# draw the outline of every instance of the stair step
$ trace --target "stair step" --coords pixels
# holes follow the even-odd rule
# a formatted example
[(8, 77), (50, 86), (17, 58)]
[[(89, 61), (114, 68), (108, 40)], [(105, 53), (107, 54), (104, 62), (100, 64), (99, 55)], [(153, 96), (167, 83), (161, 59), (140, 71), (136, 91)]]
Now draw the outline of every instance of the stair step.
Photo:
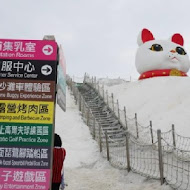
[[(110, 138), (117, 142), (124, 142), (125, 138), (125, 128), (124, 130), (118, 119), (115, 115), (110, 109), (109, 107), (99, 95), (95, 89), (86, 84), (85, 84), (80, 87), (80, 89), (78, 86), (80, 92), (91, 111), (91, 112), (96, 119), (96, 120), (102, 128), (104, 132), (105, 131), (106, 131)], [(89, 124), (92, 131), (93, 123), (93, 117), (90, 117)], [(95, 131), (97, 135), (99, 132), (99, 130), (97, 126), (96, 125)], [(113, 141), (109, 140), (113, 145), (114, 147), (114, 145)], [(105, 141), (105, 137), (101, 140)]]

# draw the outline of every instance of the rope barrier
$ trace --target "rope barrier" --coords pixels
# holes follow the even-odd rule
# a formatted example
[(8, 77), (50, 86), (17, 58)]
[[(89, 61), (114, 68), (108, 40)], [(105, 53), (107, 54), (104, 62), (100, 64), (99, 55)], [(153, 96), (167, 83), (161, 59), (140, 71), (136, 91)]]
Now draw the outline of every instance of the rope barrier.
[[(109, 146), (109, 160), (112, 166), (122, 169), (126, 169), (129, 167), (134, 172), (141, 174), (141, 175), (155, 179), (160, 179), (160, 158), (158, 155), (158, 150), (162, 152), (162, 164), (164, 180), (167, 183), (172, 187), (176, 189), (186, 190), (190, 190), (190, 138), (181, 136), (172, 129), (166, 132), (161, 132), (161, 147), (158, 146), (158, 142), (157, 131), (151, 128), (152, 123), (147, 126), (140, 125), (136, 117), (130, 118), (124, 115), (125, 112), (119, 109), (119, 104), (114, 102), (113, 106), (114, 110), (115, 116), (120, 116), (120, 120), (123, 126), (123, 133), (119, 133), (115, 135), (107, 133), (107, 138), (108, 144), (106, 144), (106, 137), (105, 130), (101, 126), (104, 119), (101, 114), (107, 114), (108, 117), (111, 112), (106, 110), (108, 108), (113, 111), (112, 108), (112, 99), (107, 95), (107, 100), (102, 92), (97, 92), (97, 89), (102, 91), (105, 89), (95, 84), (91, 84), (90, 86), (96, 89), (95, 92), (93, 89), (87, 88), (83, 95), (81, 108), (82, 116), (84, 117), (84, 121), (88, 124), (90, 130), (95, 139), (99, 142), (101, 137), (102, 155), (105, 159), (108, 155), (107, 146)], [(79, 92), (78, 88), (70, 82), (69, 84), (74, 96), (77, 100), (75, 101), (80, 103)], [(102, 108), (102, 113), (96, 113), (90, 109), (90, 104), (97, 106), (97, 109)], [(126, 149), (126, 143), (124, 139), (118, 140), (117, 135), (122, 137), (122, 135), (128, 139), (128, 152)], [(109, 125), (111, 129), (118, 123), (116, 122)], [(96, 96), (92, 101), (89, 97), (95, 94)], [(89, 84), (87, 75), (84, 82)], [(127, 158), (127, 151), (129, 155), (129, 161)], [(102, 95), (105, 99), (103, 100)], [(138, 130), (138, 136), (137, 133), (137, 128)]]

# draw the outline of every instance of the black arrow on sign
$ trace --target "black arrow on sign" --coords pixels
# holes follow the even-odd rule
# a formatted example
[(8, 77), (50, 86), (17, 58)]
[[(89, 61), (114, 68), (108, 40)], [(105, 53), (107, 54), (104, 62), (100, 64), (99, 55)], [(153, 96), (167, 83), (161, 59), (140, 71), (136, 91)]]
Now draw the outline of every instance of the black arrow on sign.
[(47, 73), (51, 70), (47, 67), (46, 69), (42, 69), (42, 70), (47, 72)]

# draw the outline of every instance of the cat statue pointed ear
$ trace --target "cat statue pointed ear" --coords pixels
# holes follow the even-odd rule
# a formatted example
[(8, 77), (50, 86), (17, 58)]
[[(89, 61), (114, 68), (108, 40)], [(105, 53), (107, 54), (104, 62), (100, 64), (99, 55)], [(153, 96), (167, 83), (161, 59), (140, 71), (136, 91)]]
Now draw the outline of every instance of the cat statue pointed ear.
[(189, 71), (190, 65), (190, 61), (188, 56), (183, 46), (184, 42), (183, 37), (179, 34), (175, 34), (168, 40), (155, 40), (155, 39), (152, 33), (147, 29), (143, 29), (138, 36), (137, 41), (139, 47), (136, 54), (135, 62), (136, 68), (140, 75), (139, 80), (147, 78), (155, 77), (168, 76), (187, 76), (187, 74), (185, 74)]

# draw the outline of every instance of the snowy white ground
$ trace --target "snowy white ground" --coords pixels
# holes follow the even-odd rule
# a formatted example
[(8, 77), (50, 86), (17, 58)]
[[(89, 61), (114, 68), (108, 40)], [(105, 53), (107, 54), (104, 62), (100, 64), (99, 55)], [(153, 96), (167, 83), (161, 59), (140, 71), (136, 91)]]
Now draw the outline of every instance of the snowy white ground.
[(67, 90), (67, 111), (65, 112), (62, 111), (58, 105), (56, 111), (56, 123), (55, 132), (61, 136), (63, 141), (63, 145), (66, 149), (67, 153), (66, 159), (64, 163), (65, 175), (65, 180), (68, 185), (65, 190), (171, 190), (171, 188), (167, 185), (160, 186), (160, 181), (154, 180), (149, 180), (137, 174), (131, 172), (129, 173), (125, 170), (119, 170), (111, 166), (100, 154), (97, 142), (93, 140), (91, 136), (88, 128), (83, 122), (79, 113), (78, 108), (75, 104), (73, 98)]
[(106, 84), (104, 88), (108, 90), (110, 97), (113, 92), (115, 101), (115, 103), (118, 98), (121, 110), (125, 105), (126, 107), (127, 117), (133, 118), (136, 112), (137, 113), (138, 121), (141, 125), (145, 126), (149, 125), (150, 120), (152, 120), (154, 130), (160, 129), (164, 132), (172, 129), (170, 128), (174, 123), (176, 132), (181, 135), (186, 137), (190, 137), (190, 113), (189, 109), (190, 101), (190, 77), (173, 77), (156, 77), (154, 78), (131, 82), (123, 82), (122, 84), (120, 79), (117, 84), (115, 79), (114, 82), (115, 85), (112, 85), (112, 80), (102, 81)]

